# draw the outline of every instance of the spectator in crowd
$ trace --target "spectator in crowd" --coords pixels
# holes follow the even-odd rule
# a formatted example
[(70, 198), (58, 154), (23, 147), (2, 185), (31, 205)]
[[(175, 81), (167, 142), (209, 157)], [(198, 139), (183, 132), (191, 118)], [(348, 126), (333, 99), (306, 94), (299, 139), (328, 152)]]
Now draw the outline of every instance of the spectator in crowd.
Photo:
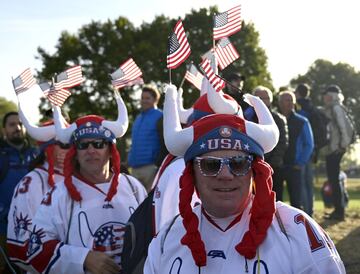
[(277, 144), (274, 149), (270, 152), (265, 154), (265, 162), (269, 163), (273, 170), (272, 178), (273, 180), (273, 189), (276, 194), (276, 201), (282, 201), (283, 193), (283, 180), (281, 177), (281, 169), (283, 165), (283, 161), (284, 155), (288, 146), (288, 131), (286, 118), (281, 114), (270, 107), (273, 101), (273, 95), (270, 89), (263, 86), (259, 86), (254, 89), (253, 94), (259, 97), (269, 109), (274, 120), (279, 130), (279, 140)]
[(233, 72), (226, 77), (227, 82), (226, 83), (226, 92), (235, 99), (240, 106), (241, 106), (245, 119), (250, 121), (257, 122), (258, 120), (254, 109), (248, 102), (244, 101), (243, 96), (244, 92), (243, 87), (244, 87), (245, 77), (237, 73)]
[(163, 140), (162, 127), (162, 120), (163, 112), (157, 108), (157, 106), (160, 96), (159, 92), (155, 87), (145, 86), (142, 91), (141, 98), (141, 113), (136, 118), (133, 124), (131, 138), (132, 142), (128, 157), (128, 164), (131, 169), (131, 174), (143, 183), (148, 192), (150, 189), (158, 167), (167, 153)]
[(346, 203), (345, 200), (344, 189), (339, 180), (340, 164), (342, 158), (350, 144), (352, 136), (351, 137), (345, 126), (347, 117), (342, 103), (344, 99), (341, 88), (336, 85), (330, 85), (324, 90), (323, 99), (326, 114), (330, 120), (329, 124), (330, 136), (330, 141), (326, 156), (326, 168), (328, 180), (332, 186), (333, 194), (333, 201), (335, 209), (327, 218), (337, 220), (344, 220), (345, 216), (345, 207)]
[[(20, 180), (28, 171), (30, 162), (37, 156), (37, 149), (31, 146), (25, 136), (25, 130), (21, 122), (20, 123), (18, 112), (9, 112), (4, 115), (2, 122), (2, 132), (5, 140), (0, 140), (0, 248), (5, 250), (7, 227), (7, 218), (14, 189), (17, 184)], [(0, 273), (4, 272), (5, 264), (5, 258), (0, 254)]]
[(302, 202), (302, 173), (306, 164), (310, 161), (314, 146), (312, 131), (309, 121), (304, 117), (295, 112), (296, 97), (294, 93), (290, 91), (284, 91), (279, 93), (279, 107), (280, 113), (284, 115), (287, 120), (289, 139), (289, 145), (284, 156), (284, 165), (281, 171), (281, 178), (287, 182), (288, 191), (291, 205), (298, 208), (301, 208)]
[[(262, 113), (258, 114), (259, 124), (247, 121), (238, 116), (229, 114), (216, 114), (207, 116), (197, 121), (191, 127), (181, 130), (179, 121), (165, 123), (164, 133), (172, 136), (172, 143), (167, 144), (170, 154), (183, 155), (186, 165), (180, 180), (180, 196), (179, 207), (180, 215), (176, 217), (164, 227), (150, 245), (144, 269), (144, 274), (161, 273), (248, 273), (253, 271), (259, 273), (345, 273), (344, 266), (333, 243), (315, 221), (301, 211), (280, 202), (276, 203), (272, 189), (271, 168), (263, 159), (264, 153), (268, 152), (276, 145), (279, 133), (270, 113), (264, 105)], [(203, 203), (195, 208), (191, 208), (190, 201), (195, 190)], [(320, 240), (321, 248), (314, 248), (309, 240), (310, 236)], [(262, 103), (259, 98), (253, 97), (251, 103), (257, 104)]]
[(21, 267), (27, 251), (24, 247), (33, 229), (33, 218), (45, 194), (57, 183), (63, 180), (63, 162), (67, 151), (70, 146), (69, 144), (64, 144), (56, 140), (55, 132), (55, 128), (52, 121), (45, 122), (41, 127), (35, 126), (23, 111), (19, 103), (19, 112), (20, 118), (28, 133), (34, 140), (38, 141), (40, 148), (40, 154), (34, 159), (30, 165), (31, 171), (22, 178), (15, 188), (14, 194), (12, 199), (8, 217), (7, 242), (10, 260)]
[[(313, 192), (313, 161), (310, 159), (304, 167), (302, 175), (302, 202), (303, 210), (312, 217), (313, 211), (313, 201), (314, 197)], [(311, 121), (312, 121), (311, 117), (314, 112), (314, 107), (311, 98), (309, 97), (310, 93), (310, 88), (307, 84), (301, 83), (295, 88), (295, 93), (297, 105), (296, 112), (305, 117), (309, 120), (311, 126), (312, 126)], [(316, 142), (314, 142), (314, 148), (313, 152), (312, 157), (317, 158), (318, 150), (316, 146)], [(314, 135), (314, 131), (312, 129), (313, 133)]]
[(30, 235), (27, 250), (29, 271), (55, 273), (119, 273), (121, 269), (121, 257), (125, 224), (133, 212), (146, 196), (146, 190), (135, 178), (120, 174), (120, 156), (116, 146), (116, 139), (124, 135), (128, 125), (127, 113), (125, 105), (120, 96), (117, 94), (118, 116), (117, 121), (108, 121), (99, 116), (90, 115), (79, 118), (67, 128), (63, 124), (59, 107), (55, 107), (54, 118), (57, 137), (63, 143), (72, 143), (64, 162), (64, 183), (58, 184), (46, 194), (33, 220), (33, 230)]

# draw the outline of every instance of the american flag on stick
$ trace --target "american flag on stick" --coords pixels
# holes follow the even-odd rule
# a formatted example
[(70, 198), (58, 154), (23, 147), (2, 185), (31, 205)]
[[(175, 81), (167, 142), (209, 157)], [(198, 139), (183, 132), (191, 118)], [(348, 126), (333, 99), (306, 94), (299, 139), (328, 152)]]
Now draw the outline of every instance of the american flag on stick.
[(181, 20), (179, 20), (176, 25), (172, 34), (169, 36), (168, 41), (167, 67), (169, 69), (175, 69), (179, 66), (187, 59), (191, 52), (190, 46), (188, 42), (184, 28)]
[(216, 62), (217, 60), (213, 49), (211, 49), (201, 56), (203, 62), (206, 59), (208, 59), (212, 68), (214, 71), (215, 74), (216, 71), (215, 70), (217, 70), (217, 62)]
[(225, 12), (218, 14), (217, 13), (214, 17), (213, 38), (213, 40), (218, 40), (225, 37), (228, 37), (237, 32), (241, 30), (242, 23), (241, 14), (241, 6), (239, 5), (235, 7)]
[(228, 38), (222, 38), (218, 43), (215, 49), (215, 53), (220, 69), (222, 70), (225, 68), (234, 61), (239, 58), (239, 54)]
[(71, 92), (65, 89), (62, 89), (56, 90), (53, 84), (48, 82), (43, 82), (45, 83), (40, 83), (39, 85), (44, 94), (48, 99), (51, 103), (53, 105), (61, 107), (65, 101), (71, 94)]
[(194, 64), (191, 64), (187, 65), (187, 70), (184, 78), (194, 85), (197, 89), (201, 90), (202, 81), (204, 76), (199, 71)]
[(207, 59), (205, 59), (200, 65), (203, 70), (204, 71), (207, 78), (216, 91), (218, 92), (225, 87), (225, 82), (219, 77), (215, 74), (210, 64), (210, 61)]
[(16, 95), (26, 91), (36, 84), (36, 80), (32, 74), (30, 68), (28, 68), (22, 72), (19, 76), (12, 80), (13, 85)]
[(136, 64), (132, 58), (130, 58), (119, 67), (116, 71), (111, 74), (110, 75), (112, 81), (111, 81), (114, 88), (121, 88), (127, 86), (131, 86), (137, 84), (143, 84), (142, 73), (140, 69)]
[(56, 76), (56, 80), (54, 84), (54, 88), (57, 90), (63, 89), (64, 88), (68, 88), (76, 86), (82, 83), (83, 81), (81, 66), (79, 65), (68, 69), (65, 71)]

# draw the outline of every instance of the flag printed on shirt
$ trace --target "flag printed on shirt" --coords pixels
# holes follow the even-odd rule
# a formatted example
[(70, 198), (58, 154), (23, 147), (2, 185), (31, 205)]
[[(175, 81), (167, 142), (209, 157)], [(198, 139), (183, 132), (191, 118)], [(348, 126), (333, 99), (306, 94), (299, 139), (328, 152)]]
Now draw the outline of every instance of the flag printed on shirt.
[(65, 89), (62, 89), (56, 90), (53, 84), (48, 82), (38, 84), (43, 92), (44, 96), (46, 96), (51, 103), (53, 105), (61, 107), (65, 101), (71, 94), (71, 92)]
[(112, 81), (111, 81), (114, 88), (121, 88), (127, 86), (131, 86), (137, 84), (143, 84), (142, 73), (140, 69), (136, 64), (132, 58), (130, 58), (119, 67), (116, 71), (111, 74), (110, 75)]
[(203, 70), (204, 71), (207, 78), (216, 91), (218, 92), (225, 87), (225, 82), (219, 77), (215, 74), (210, 64), (210, 61), (207, 59), (205, 59), (200, 65)]
[(242, 23), (241, 14), (241, 6), (239, 5), (235, 7), (225, 12), (218, 14), (217, 13), (214, 17), (213, 38), (213, 40), (218, 40), (225, 37), (228, 37), (237, 32), (241, 30)]
[(167, 67), (169, 69), (175, 69), (179, 66), (187, 59), (191, 52), (190, 46), (188, 42), (184, 28), (181, 20), (179, 20), (176, 25), (172, 34), (169, 36), (168, 41)]
[(234, 61), (239, 58), (239, 54), (228, 38), (222, 38), (218, 43), (215, 49), (215, 53), (218, 64), (221, 70), (225, 68)]
[(34, 85), (36, 84), (36, 80), (32, 74), (30, 68), (28, 68), (22, 72), (19, 76), (12, 80), (14, 89), (16, 94), (17, 95), (28, 90), (29, 89)]
[(201, 90), (202, 81), (204, 76), (199, 71), (194, 64), (191, 64), (187, 65), (187, 70), (184, 78), (194, 85), (197, 89)]

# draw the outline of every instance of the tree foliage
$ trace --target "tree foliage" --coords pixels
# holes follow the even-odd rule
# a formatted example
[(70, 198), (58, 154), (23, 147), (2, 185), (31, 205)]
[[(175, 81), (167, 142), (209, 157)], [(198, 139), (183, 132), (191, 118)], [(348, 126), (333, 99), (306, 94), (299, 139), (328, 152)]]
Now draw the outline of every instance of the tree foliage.
[[(117, 69), (121, 63), (132, 57), (141, 69), (145, 83), (151, 83), (158, 86), (161, 92), (163, 83), (169, 83), (169, 73), (166, 67), (167, 39), (178, 19), (172, 19), (160, 14), (150, 23), (143, 23), (138, 29), (126, 18), (121, 16), (113, 21), (109, 20), (104, 23), (94, 21), (80, 28), (77, 33), (71, 34), (65, 31), (61, 34), (56, 47), (56, 52), (50, 56), (43, 48), (38, 48), (39, 58), (43, 64), (43, 68), (38, 73), (39, 79), (50, 80), (53, 75), (60, 72), (73, 65), (78, 64), (82, 65), (84, 76), (87, 80), (82, 85), (71, 90), (73, 94), (68, 98), (64, 106), (72, 119), (89, 114), (96, 114), (101, 115), (108, 119), (114, 119), (117, 114), (109, 74)], [(259, 47), (259, 35), (252, 24), (244, 24), (242, 30), (230, 38), (240, 55), (239, 59), (223, 71), (225, 76), (231, 69), (247, 77), (245, 89), (249, 90), (260, 83), (272, 87), (270, 75), (267, 70), (267, 58), (263, 49)], [(200, 63), (200, 56), (212, 48), (212, 15), (217, 12), (217, 7), (211, 7), (207, 9), (193, 10), (183, 18), (183, 22), (191, 48), (192, 52), (187, 62), (193, 61), (196, 65)], [(130, 124), (138, 113), (138, 103), (134, 98), (136, 91), (139, 87), (121, 89), (121, 94), (128, 107)], [(189, 108), (199, 96), (199, 92), (189, 84), (185, 82), (184, 105)], [(178, 86), (185, 74), (185, 64), (172, 72), (172, 83)], [(47, 100), (43, 99), (39, 111), (44, 114), (50, 106)], [(122, 144), (122, 152), (126, 145)], [(130, 134), (129, 129), (126, 138)]]
[(1, 121), (0, 121), (2, 124), (2, 119), (4, 115), (8, 112), (13, 111), (17, 111), (17, 107), (15, 103), (6, 99), (7, 98), (1, 97), (0, 98), (0, 115)]
[[(41, 48), (38, 49), (39, 57), (43, 64), (42, 70), (38, 72), (39, 78), (48, 79), (72, 65), (79, 64), (83, 66), (83, 72), (87, 81), (82, 85), (74, 89), (73, 95), (67, 100), (66, 105), (70, 111), (70, 117), (76, 117), (91, 113), (100, 114), (108, 118), (114, 118), (116, 113), (109, 76), (119, 65), (131, 56), (142, 70), (145, 83), (151, 82), (161, 87), (161, 84), (169, 81), (169, 73), (166, 66), (167, 38), (178, 19), (171, 19), (162, 15), (157, 17), (150, 23), (144, 23), (136, 29), (128, 19), (121, 17), (113, 21), (102, 22), (92, 22), (80, 28), (76, 34), (71, 34), (65, 31), (61, 35), (58, 41), (55, 54), (51, 55)], [(267, 70), (267, 58), (263, 49), (259, 47), (259, 35), (252, 24), (244, 24), (241, 31), (230, 38), (240, 54), (241, 58), (223, 72), (225, 76), (232, 69), (244, 75), (247, 79), (245, 88), (250, 89), (260, 83), (272, 86), (270, 75)], [(197, 65), (200, 61), (200, 56), (212, 47), (212, 16), (217, 10), (216, 6), (208, 9), (193, 10), (183, 18), (184, 27), (187, 33), (192, 52), (187, 62), (192, 61)], [(128, 107), (131, 120), (137, 113), (136, 103), (132, 98), (135, 90), (130, 88), (120, 91)], [(191, 85), (185, 83), (184, 88), (190, 92), (185, 94), (185, 105), (191, 105), (199, 95)], [(172, 83), (179, 85), (185, 73), (184, 65), (172, 72)], [(42, 112), (50, 106), (44, 99), (40, 107)]]
[(311, 88), (311, 93), (310, 95), (315, 105), (323, 105), (322, 100), (322, 93), (328, 85), (333, 84), (339, 85), (341, 88), (345, 98), (344, 104), (351, 110), (355, 123), (356, 121), (357, 132), (360, 132), (360, 72), (358, 72), (352, 67), (349, 64), (341, 63), (334, 64), (329, 61), (318, 59), (312, 64), (304, 75), (299, 75), (295, 78), (291, 80), (291, 85), (294, 87), (301, 82), (309, 84)]

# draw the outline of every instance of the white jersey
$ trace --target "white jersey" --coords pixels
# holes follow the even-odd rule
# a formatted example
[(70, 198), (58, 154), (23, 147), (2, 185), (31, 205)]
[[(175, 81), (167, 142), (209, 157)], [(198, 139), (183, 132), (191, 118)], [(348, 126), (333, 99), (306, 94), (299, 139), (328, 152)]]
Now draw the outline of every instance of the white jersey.
[[(44, 196), (51, 188), (48, 182), (48, 164), (46, 163), (41, 167), (36, 168), (24, 176), (20, 181), (15, 188), (8, 216), (7, 240), (9, 257), (11, 261), (21, 266), (22, 262), (26, 261), (26, 243), (33, 229), (33, 219), (38, 208)], [(54, 182), (57, 183), (63, 180), (63, 175), (55, 170), (54, 173)]]
[(259, 273), (270, 274), (324, 274), (345, 273), (344, 266), (334, 245), (329, 237), (315, 221), (302, 211), (278, 202), (277, 207), (284, 229), (282, 229), (279, 221), (274, 217), (272, 224), (269, 228), (265, 240), (259, 247), (255, 258), (247, 260), (236, 251), (235, 247), (241, 240), (248, 229), (250, 216), (250, 205), (244, 212), (238, 222), (227, 228), (222, 229), (203, 213), (200, 206), (193, 210), (200, 220), (199, 231), (204, 242), (207, 256), (206, 266), (199, 268), (195, 264), (189, 248), (179, 243), (185, 232), (181, 216), (177, 218), (172, 226), (167, 225), (151, 243), (148, 252), (148, 257), (145, 263), (144, 274), (158, 273), (173, 274), (204, 273), (209, 274), (248, 273), (255, 274)]
[[(185, 167), (185, 164), (183, 158), (176, 158), (167, 166), (161, 175), (155, 187), (155, 190), (153, 198), (154, 213), (153, 217), (155, 226), (154, 229), (155, 235), (158, 233), (163, 225), (174, 218), (179, 212), (178, 206), (179, 202), (179, 194), (180, 190), (179, 181)], [(192, 200), (192, 205), (200, 202), (200, 200), (194, 192)]]
[(28, 262), (33, 266), (30, 270), (36, 273), (84, 273), (84, 261), (89, 251), (91, 250), (104, 252), (113, 257), (119, 265), (123, 246), (123, 236), (126, 223), (139, 204), (146, 198), (147, 192), (140, 182), (131, 176), (125, 177), (121, 173), (116, 194), (110, 203), (104, 202), (111, 183), (107, 182), (95, 185), (73, 176), (72, 181), (76, 188), (81, 193), (82, 200), (78, 202), (72, 200), (64, 184), (58, 184), (45, 196), (33, 220), (33, 230), (30, 236), (28, 246)]

